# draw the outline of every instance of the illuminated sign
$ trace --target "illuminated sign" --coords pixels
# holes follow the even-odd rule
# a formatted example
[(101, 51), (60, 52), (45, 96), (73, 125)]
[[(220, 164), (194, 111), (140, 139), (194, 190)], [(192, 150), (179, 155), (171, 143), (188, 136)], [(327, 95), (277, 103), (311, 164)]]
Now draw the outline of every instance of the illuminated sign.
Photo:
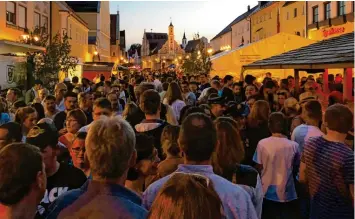
[(345, 27), (333, 27), (331, 28), (330, 28), (323, 30), (323, 37), (326, 37), (336, 34), (344, 33), (345, 31)]

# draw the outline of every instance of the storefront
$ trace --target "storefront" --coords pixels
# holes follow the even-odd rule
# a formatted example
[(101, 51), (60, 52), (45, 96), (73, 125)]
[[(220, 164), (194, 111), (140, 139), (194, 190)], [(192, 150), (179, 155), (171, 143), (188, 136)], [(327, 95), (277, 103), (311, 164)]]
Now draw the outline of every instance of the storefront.
[(263, 69), (263, 71), (277, 69), (286, 69), (293, 70), (296, 83), (296, 91), (299, 87), (300, 72), (305, 71), (311, 73), (323, 73), (323, 90), (324, 94), (328, 94), (328, 75), (331, 69), (340, 69), (343, 74), (343, 89), (344, 99), (354, 102), (354, 98), (352, 95), (352, 79), (354, 75), (354, 32), (346, 34), (316, 43), (272, 57), (265, 59), (243, 66), (243, 70), (248, 70)]
[(341, 25), (333, 26), (329, 27), (329, 26), (318, 28), (320, 29), (315, 28), (311, 29), (308, 30), (308, 37), (309, 39), (318, 41), (325, 40), (342, 35), (348, 33), (353, 32), (354, 30), (354, 23), (352, 22), (348, 22), (346, 23)]

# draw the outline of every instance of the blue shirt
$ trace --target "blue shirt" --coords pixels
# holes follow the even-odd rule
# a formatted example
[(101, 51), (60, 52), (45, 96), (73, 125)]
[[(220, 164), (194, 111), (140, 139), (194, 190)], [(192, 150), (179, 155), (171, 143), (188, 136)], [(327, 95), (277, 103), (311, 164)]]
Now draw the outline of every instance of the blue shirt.
[[(213, 169), (211, 165), (179, 165), (177, 171), (175, 172), (192, 173), (203, 175), (209, 178), (213, 182), (214, 188), (222, 201), (224, 213), (226, 218), (251, 219), (258, 219), (257, 215), (249, 194), (241, 187), (213, 173)], [(144, 206), (149, 210), (153, 202), (159, 191), (163, 186), (167, 182), (171, 175), (169, 175), (155, 182), (149, 186), (143, 195), (143, 202)]]
[(62, 195), (53, 203), (49, 206), (47, 219), (66, 218), (70, 217), (77, 218), (112, 218), (113, 216), (121, 218), (144, 219), (147, 215), (147, 210), (141, 206), (141, 198), (131, 191), (120, 185), (114, 184), (106, 184), (88, 179), (87, 182), (79, 189), (72, 190)]

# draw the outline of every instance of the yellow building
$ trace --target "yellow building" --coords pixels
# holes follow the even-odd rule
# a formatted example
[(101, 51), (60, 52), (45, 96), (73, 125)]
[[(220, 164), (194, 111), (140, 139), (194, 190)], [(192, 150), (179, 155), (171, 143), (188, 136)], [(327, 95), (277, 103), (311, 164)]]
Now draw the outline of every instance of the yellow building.
[(354, 31), (354, 1), (332, 1), (328, 2), (324, 1), (308, 1), (307, 4), (308, 19), (307, 20), (307, 35), (309, 39), (316, 40), (322, 40), (327, 39), (341, 35), (347, 33)]
[(33, 31), (37, 25), (39, 27), (43, 26), (47, 27), (48, 32), (50, 28), (49, 22), (50, 10), (50, 3), (46, 1), (37, 2), (23, 1), (11, 2), (13, 1), (0, 1), (0, 7), (2, 11), (0, 14), (0, 54), (20, 52), (24, 52), (40, 50), (44, 50), (44, 48), (30, 45), (26, 44), (20, 42), (26, 34), (25, 30)]
[(52, 11), (51, 15), (52, 19), (51, 22), (52, 26), (51, 31), (53, 37), (58, 33), (62, 35), (66, 32), (69, 37), (69, 42), (71, 46), (71, 51), (70, 56), (77, 57), (79, 61), (78, 65), (74, 71), (69, 72), (69, 74), (64, 76), (70, 78), (74, 76), (81, 78), (82, 74), (82, 67), (85, 61), (91, 61), (90, 56), (88, 52), (88, 35), (89, 29), (87, 23), (80, 17), (64, 2), (56, 1), (51, 2), (52, 6)]
[(293, 34), (304, 37), (306, 37), (306, 2), (304, 1), (285, 1), (287, 2), (282, 2), (279, 4), (280, 8), (280, 31), (284, 33)]
[(252, 13), (251, 18), (251, 42), (256, 42), (258, 41), (274, 35), (280, 32), (279, 13), (280, 2), (273, 2), (271, 1), (267, 2), (259, 1), (258, 9)]
[(65, 3), (67, 3), (88, 25), (89, 30), (88, 35), (88, 51), (89, 55), (84, 59), (94, 62), (111, 62), (110, 45), (110, 22), (109, 1), (92, 1), (94, 2), (86, 1), (81, 2), (77, 1), (73, 2), (69, 1)]

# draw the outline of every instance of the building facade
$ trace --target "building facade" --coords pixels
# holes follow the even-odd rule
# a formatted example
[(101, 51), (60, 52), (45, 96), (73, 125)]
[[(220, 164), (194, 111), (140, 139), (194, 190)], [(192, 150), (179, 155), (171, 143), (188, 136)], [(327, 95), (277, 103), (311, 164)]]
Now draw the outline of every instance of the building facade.
[(149, 68), (153, 70), (168, 68), (173, 64), (176, 66), (178, 66), (182, 59), (185, 53), (179, 44), (175, 41), (174, 28), (172, 21), (168, 28), (168, 34), (164, 33), (152, 33), (144, 32), (142, 43), (141, 53), (142, 59), (143, 68)]
[(284, 2), (280, 3), (280, 31), (286, 33), (290, 34), (294, 34), (302, 37), (306, 37), (306, 1), (287, 1), (289, 2)]
[(248, 5), (247, 12), (236, 18), (231, 27), (232, 33), (232, 49), (245, 45), (249, 44), (251, 41), (250, 35), (251, 31), (250, 32), (251, 20), (250, 16), (257, 8), (257, 6), (251, 8)]
[(212, 47), (213, 51), (219, 51), (230, 50), (232, 47), (232, 31), (231, 26), (233, 22), (232, 22), (218, 34), (213, 38), (210, 41), (211, 49)]
[(110, 21), (109, 2), (107, 1), (77, 2), (79, 1), (74, 2), (69, 1), (65, 2), (88, 24), (89, 31), (88, 36), (88, 51), (90, 55), (92, 62), (111, 62), (110, 43)]
[(31, 1), (19, 1), (15, 2), (9, 1), (0, 1), (0, 10), (3, 12), (0, 12), (0, 54), (9, 53), (34, 51), (39, 49), (44, 51), (44, 48), (40, 47), (32, 46), (21, 42), (24, 36), (35, 29), (36, 27), (40, 27), (45, 26), (49, 34), (50, 24), (49, 25), (50, 10), (50, 3), (46, 1), (39, 2)]
[(110, 17), (110, 45), (111, 61), (116, 63), (117, 65), (120, 61), (120, 57), (122, 57), (121, 51), (120, 48), (120, 22), (119, 11), (117, 11), (117, 14), (111, 14)]
[(256, 42), (258, 41), (274, 35), (280, 32), (280, 15), (279, 8), (280, 2), (274, 2), (270, 1), (270, 2), (259, 1), (259, 3), (258, 7), (256, 11), (252, 13), (251, 18), (251, 42)]
[(314, 40), (322, 40), (337, 36), (354, 31), (354, 1), (331, 1), (327, 2), (323, 1), (308, 1), (307, 4), (307, 38)]

